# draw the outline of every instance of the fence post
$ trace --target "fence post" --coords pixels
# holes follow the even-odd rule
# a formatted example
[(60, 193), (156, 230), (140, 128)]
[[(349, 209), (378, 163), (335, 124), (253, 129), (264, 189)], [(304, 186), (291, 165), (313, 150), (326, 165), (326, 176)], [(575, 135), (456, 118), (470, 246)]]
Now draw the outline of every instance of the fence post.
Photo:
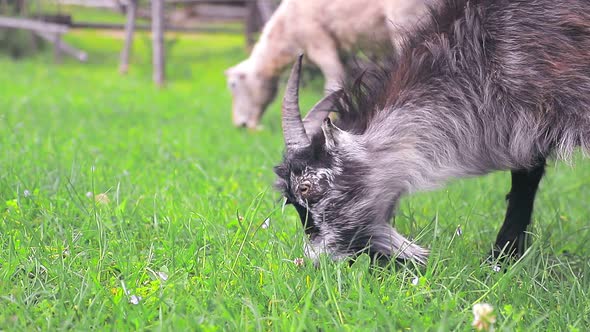
[(262, 22), (262, 27), (269, 20), (272, 15), (274, 11), (273, 5), (271, 4), (270, 0), (257, 0), (257, 6)]
[(165, 61), (164, 38), (164, 0), (152, 0), (152, 37), (153, 59), (153, 81), (159, 86), (163, 86), (165, 81)]
[(61, 62), (62, 58), (62, 47), (61, 45), (62, 41), (62, 37), (60, 33), (59, 32), (54, 34), (54, 58), (56, 62)]
[(135, 27), (135, 23), (137, 6), (137, 0), (128, 0), (126, 8), (126, 16), (127, 18), (125, 26), (125, 42), (124, 47), (121, 54), (120, 65), (120, 73), (124, 74), (128, 72), (129, 60), (130, 54), (133, 43), (133, 36)]
[(254, 34), (257, 29), (257, 24), (258, 16), (257, 5), (255, 1), (246, 1), (246, 13), (244, 25), (245, 31), (244, 29), (246, 40), (246, 47), (249, 51), (251, 49), (255, 42)]

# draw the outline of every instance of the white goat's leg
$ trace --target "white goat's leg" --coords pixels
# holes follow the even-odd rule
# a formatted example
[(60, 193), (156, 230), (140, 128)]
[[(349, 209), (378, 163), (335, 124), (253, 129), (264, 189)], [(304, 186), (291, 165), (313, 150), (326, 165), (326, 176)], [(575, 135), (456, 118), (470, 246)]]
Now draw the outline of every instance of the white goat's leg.
[(344, 68), (340, 60), (335, 43), (330, 38), (315, 38), (314, 45), (311, 45), (307, 50), (307, 54), (310, 60), (318, 66), (322, 72), (325, 78), (324, 91), (325, 94), (336, 90), (341, 87), (341, 83), (344, 77)]

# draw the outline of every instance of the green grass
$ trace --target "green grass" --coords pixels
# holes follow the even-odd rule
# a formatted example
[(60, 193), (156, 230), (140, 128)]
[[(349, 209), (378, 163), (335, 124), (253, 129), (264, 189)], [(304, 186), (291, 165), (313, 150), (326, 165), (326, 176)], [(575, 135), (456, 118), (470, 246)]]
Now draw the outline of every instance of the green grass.
[[(352, 264), (325, 262), (317, 270), (308, 263), (298, 268), (292, 260), (302, 256), (302, 231), (296, 212), (288, 206), (282, 214), (278, 195), (272, 189), (272, 166), (280, 161), (282, 148), (278, 104), (274, 103), (263, 121), (266, 130), (259, 132), (240, 131), (231, 127), (230, 100), (222, 71), (245, 57), (242, 36), (178, 35), (169, 55), (168, 84), (162, 91), (152, 87), (148, 36), (138, 36), (130, 74), (122, 77), (117, 72), (117, 60), (122, 41), (111, 34), (90, 32), (68, 34), (69, 42), (90, 52), (90, 62), (82, 65), (69, 60), (54, 65), (50, 52), (18, 62), (0, 57), (0, 330), (203, 330), (348, 331), (371, 330), (471, 330), (472, 304), (486, 301), (496, 308), (498, 330), (586, 331), (590, 326), (590, 253), (589, 238), (590, 163), (577, 156), (574, 168), (561, 163), (550, 166), (538, 197), (532, 230), (534, 242), (529, 253), (505, 273), (496, 273), (481, 262), (491, 245), (503, 217), (510, 176), (504, 172), (481, 178), (458, 181), (439, 191), (415, 195), (402, 201), (395, 227), (433, 250), (426, 269), (405, 269), (397, 266), (371, 267), (366, 256)], [(303, 91), (303, 105), (308, 108), (320, 97), (321, 83), (313, 81)], [(122, 287), (142, 299), (133, 305)], [(91, 197), (104, 192), (110, 201), (101, 203)], [(260, 227), (267, 216), (271, 219), (269, 228)], [(460, 223), (464, 234), (458, 237), (454, 231)], [(157, 277), (158, 271), (167, 273), (166, 281)]]

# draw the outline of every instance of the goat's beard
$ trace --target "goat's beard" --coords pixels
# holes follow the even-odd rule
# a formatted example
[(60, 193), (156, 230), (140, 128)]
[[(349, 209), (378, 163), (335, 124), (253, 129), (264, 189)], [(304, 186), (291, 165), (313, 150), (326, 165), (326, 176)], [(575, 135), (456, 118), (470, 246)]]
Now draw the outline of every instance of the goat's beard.
[(313, 236), (304, 243), (304, 253), (317, 266), (321, 255), (325, 255), (336, 262), (356, 255), (363, 252), (367, 252), (373, 256), (390, 260), (413, 261), (421, 265), (425, 265), (428, 259), (429, 251), (414, 243), (397, 232), (391, 225), (383, 223), (376, 225), (364, 230), (365, 235), (349, 241), (342, 249), (333, 241), (336, 239), (328, 239), (324, 236)]
[(428, 250), (407, 239), (407, 238), (400, 234), (389, 224), (378, 224), (372, 231), (373, 236), (371, 237), (369, 245), (371, 251), (377, 254), (384, 256), (385, 258), (416, 262), (422, 265), (426, 265), (429, 253)]

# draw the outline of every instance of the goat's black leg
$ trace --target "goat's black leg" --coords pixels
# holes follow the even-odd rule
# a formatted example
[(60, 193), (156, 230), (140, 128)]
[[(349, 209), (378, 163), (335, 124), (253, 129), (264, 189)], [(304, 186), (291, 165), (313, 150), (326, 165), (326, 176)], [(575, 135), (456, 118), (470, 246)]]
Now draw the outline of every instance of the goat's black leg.
[(535, 198), (539, 183), (544, 174), (546, 160), (542, 159), (537, 166), (530, 169), (522, 170), (516, 170), (511, 172), (512, 178), (512, 184), (511, 189), (507, 197), (508, 205), (504, 222), (497, 236), (493, 255), (497, 259), (500, 254), (512, 256), (517, 256), (523, 253), (526, 248), (526, 230), (531, 221), (531, 217)]

